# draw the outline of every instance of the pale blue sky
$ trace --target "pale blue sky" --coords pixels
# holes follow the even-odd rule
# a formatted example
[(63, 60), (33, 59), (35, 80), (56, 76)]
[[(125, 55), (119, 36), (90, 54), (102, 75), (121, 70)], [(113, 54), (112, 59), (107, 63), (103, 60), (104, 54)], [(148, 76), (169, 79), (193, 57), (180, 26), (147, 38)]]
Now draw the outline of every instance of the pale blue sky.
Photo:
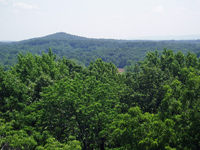
[(200, 35), (200, 0), (0, 0), (0, 41), (4, 40), (20, 40), (43, 36), (59, 32), (65, 32), (70, 34), (93, 38), (104, 38), (125, 39), (138, 37), (155, 36), (180, 35)]

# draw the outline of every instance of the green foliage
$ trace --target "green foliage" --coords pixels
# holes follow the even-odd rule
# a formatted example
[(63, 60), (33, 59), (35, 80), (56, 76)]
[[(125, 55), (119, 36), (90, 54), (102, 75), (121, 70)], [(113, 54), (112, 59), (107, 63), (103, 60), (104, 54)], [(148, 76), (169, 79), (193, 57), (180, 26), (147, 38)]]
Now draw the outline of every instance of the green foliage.
[[(117, 150), (132, 149), (146, 150), (163, 149), (173, 150), (178, 149), (200, 149), (200, 145), (199, 141), (200, 137), (199, 121), (200, 113), (200, 61), (195, 54), (189, 52), (185, 55), (180, 51), (176, 53), (165, 48), (160, 54), (158, 51), (148, 53), (144, 61), (136, 62), (133, 59), (128, 61), (129, 66), (126, 73), (120, 74), (114, 64), (110, 62), (104, 62), (103, 59), (97, 59), (86, 67), (77, 64), (73, 61), (65, 58), (59, 60), (50, 48), (47, 54), (44, 53), (40, 56), (29, 53), (25, 55), (21, 54), (18, 55), (18, 63), (9, 70), (5, 71), (0, 67), (0, 149), (14, 149), (47, 150), (52, 149), (63, 150), (61, 149), (78, 150), (99, 149), (104, 150), (113, 149)], [(71, 41), (70, 46), (79, 47), (88, 45), (77, 45), (76, 41)], [(33, 45), (42, 44), (46, 41), (31, 41)], [(17, 50), (10, 53), (16, 54)], [(128, 46), (133, 46), (129, 42)]]
[[(174, 144), (175, 139), (176, 141), (176, 136), (173, 129), (174, 123), (173, 121), (168, 119), (164, 121), (164, 122), (159, 119), (157, 115), (146, 113), (142, 113), (139, 107), (133, 107), (135, 108), (130, 108), (128, 113), (124, 114), (120, 114), (113, 122), (111, 125), (111, 128), (113, 131), (111, 135), (112, 143), (113, 146), (119, 145), (121, 148), (126, 149), (166, 149), (166, 147), (171, 148), (173, 148)], [(121, 144), (116, 144), (119, 143)]]
[(83, 148), (87, 149), (90, 147), (96, 147), (93, 145), (99, 145), (99, 140), (104, 139), (97, 134), (105, 127), (105, 123), (109, 123), (117, 112), (116, 106), (119, 102), (117, 93), (109, 83), (102, 83), (97, 80), (95, 76), (90, 76), (85, 78), (80, 74), (76, 74), (73, 80), (69, 78), (65, 78), (59, 81), (51, 87), (45, 89), (42, 94), (43, 100), (38, 103), (38, 108), (43, 107), (39, 111), (41, 115), (39, 119), (43, 122), (38, 122), (36, 126), (45, 126), (50, 133), (60, 141), (65, 142), (70, 135), (76, 136), (78, 140), (82, 141), (84, 145)]
[(39, 146), (35, 149), (38, 150), (52, 150), (50, 149), (59, 150), (81, 150), (80, 142), (75, 140), (74, 141), (70, 141), (66, 144), (63, 144), (55, 140), (55, 138), (51, 138), (47, 139), (47, 142), (43, 148), (43, 146)]
[(1, 134), (0, 143), (0, 148), (3, 149), (33, 149), (37, 144), (37, 143), (32, 136), (30, 136), (23, 130), (16, 130), (18, 131), (13, 130), (12, 126), (14, 122), (14, 121), (4, 123), (6, 122), (2, 119), (0, 119), (0, 136)]

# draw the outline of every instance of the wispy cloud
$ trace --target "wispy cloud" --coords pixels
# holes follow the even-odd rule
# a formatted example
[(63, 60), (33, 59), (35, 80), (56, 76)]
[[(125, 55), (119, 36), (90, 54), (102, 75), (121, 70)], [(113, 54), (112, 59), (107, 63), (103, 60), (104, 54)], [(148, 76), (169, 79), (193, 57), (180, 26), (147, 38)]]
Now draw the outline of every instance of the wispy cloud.
[(0, 0), (0, 5), (6, 5), (10, 4), (10, 0)]
[(35, 14), (39, 16), (46, 16), (46, 14), (42, 12), (38, 11), (35, 13)]
[(200, 16), (200, 11), (192, 11), (185, 7), (178, 7), (180, 8), (176, 8), (175, 11), (174, 9), (175, 13), (182, 15), (180, 14), (185, 15), (191, 15), (196, 16), (194, 15)]
[(14, 3), (13, 6), (18, 8), (25, 9), (39, 9), (39, 7), (35, 5), (29, 5), (24, 3), (18, 2), (19, 3)]
[(110, 18), (118, 19), (122, 19), (126, 17), (127, 16), (121, 15), (110, 15)]
[(178, 7), (180, 8), (176, 8), (175, 11), (174, 9), (175, 13), (179, 13), (179, 14), (183, 13), (188, 12), (188, 8), (182, 7)]
[(158, 6), (154, 8), (153, 7), (152, 12), (157, 13), (164, 13), (165, 12), (162, 6)]
[(189, 12), (190, 15), (195, 15), (200, 16), (200, 11), (197, 11), (193, 12)]
[(15, 10), (13, 10), (14, 15), (15, 14), (19, 14), (19, 11)]

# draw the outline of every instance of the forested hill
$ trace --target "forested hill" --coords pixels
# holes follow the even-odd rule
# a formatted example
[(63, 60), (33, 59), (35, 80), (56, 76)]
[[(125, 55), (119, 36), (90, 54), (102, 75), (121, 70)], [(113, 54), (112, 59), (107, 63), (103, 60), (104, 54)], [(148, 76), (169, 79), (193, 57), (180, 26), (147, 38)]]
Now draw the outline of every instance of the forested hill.
[(4, 67), (4, 69), (8, 69), (9, 67), (14, 65), (17, 61), (17, 56), (19, 53), (26, 54), (30, 52), (34, 54), (42, 55), (43, 52), (47, 53), (51, 46), (52, 51), (57, 54), (58, 58), (63, 58), (64, 55), (65, 58), (72, 59), (78, 64), (84, 66), (88, 66), (91, 61), (95, 61), (97, 58), (101, 58), (104, 62), (113, 62), (116, 66), (120, 68), (124, 68), (125, 66), (130, 65), (137, 61), (142, 60), (147, 53), (148, 52), (158, 50), (159, 54), (165, 47), (168, 49), (172, 49), (175, 53), (179, 51), (183, 52), (184, 55), (189, 51), (196, 53), (200, 51), (200, 40), (182, 41), (173, 41), (175, 40), (167, 41), (146, 41), (136, 40), (132, 41), (107, 39), (94, 39), (72, 35), (65, 33), (62, 32), (49, 35), (43, 37), (30, 39), (17, 42), (7, 43), (0, 43), (0, 62)]
[(89, 38), (79, 36), (68, 34), (63, 32), (59, 32), (54, 34), (48, 35), (37, 39), (46, 40), (89, 40)]

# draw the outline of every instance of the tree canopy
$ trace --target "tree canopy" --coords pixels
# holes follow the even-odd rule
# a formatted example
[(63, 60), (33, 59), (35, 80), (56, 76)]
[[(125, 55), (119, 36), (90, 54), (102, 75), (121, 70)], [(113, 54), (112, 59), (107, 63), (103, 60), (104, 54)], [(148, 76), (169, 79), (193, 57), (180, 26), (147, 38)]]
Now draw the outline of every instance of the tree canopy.
[(157, 51), (148, 53), (143, 61), (131, 64), (125, 73), (119, 73), (116, 66), (112, 63), (105, 62), (101, 59), (97, 59), (86, 67), (78, 65), (71, 60), (65, 58), (59, 59), (50, 48), (47, 54), (43, 53), (41, 56), (28, 53), (26, 55), (18, 54), (18, 63), (5, 72), (1, 66), (0, 71), (0, 149), (8, 149), (46, 150), (53, 149), (62, 150), (66, 149), (73, 150), (82, 150), (96, 149), (104, 150), (113, 149), (117, 150), (144, 149), (164, 149), (168, 150), (183, 149), (200, 149), (200, 131), (199, 126), (200, 122), (199, 118), (200, 114), (200, 59), (198, 59), (196, 54), (189, 52), (186, 55), (181, 52), (174, 53), (174, 51), (165, 49), (160, 53)]

